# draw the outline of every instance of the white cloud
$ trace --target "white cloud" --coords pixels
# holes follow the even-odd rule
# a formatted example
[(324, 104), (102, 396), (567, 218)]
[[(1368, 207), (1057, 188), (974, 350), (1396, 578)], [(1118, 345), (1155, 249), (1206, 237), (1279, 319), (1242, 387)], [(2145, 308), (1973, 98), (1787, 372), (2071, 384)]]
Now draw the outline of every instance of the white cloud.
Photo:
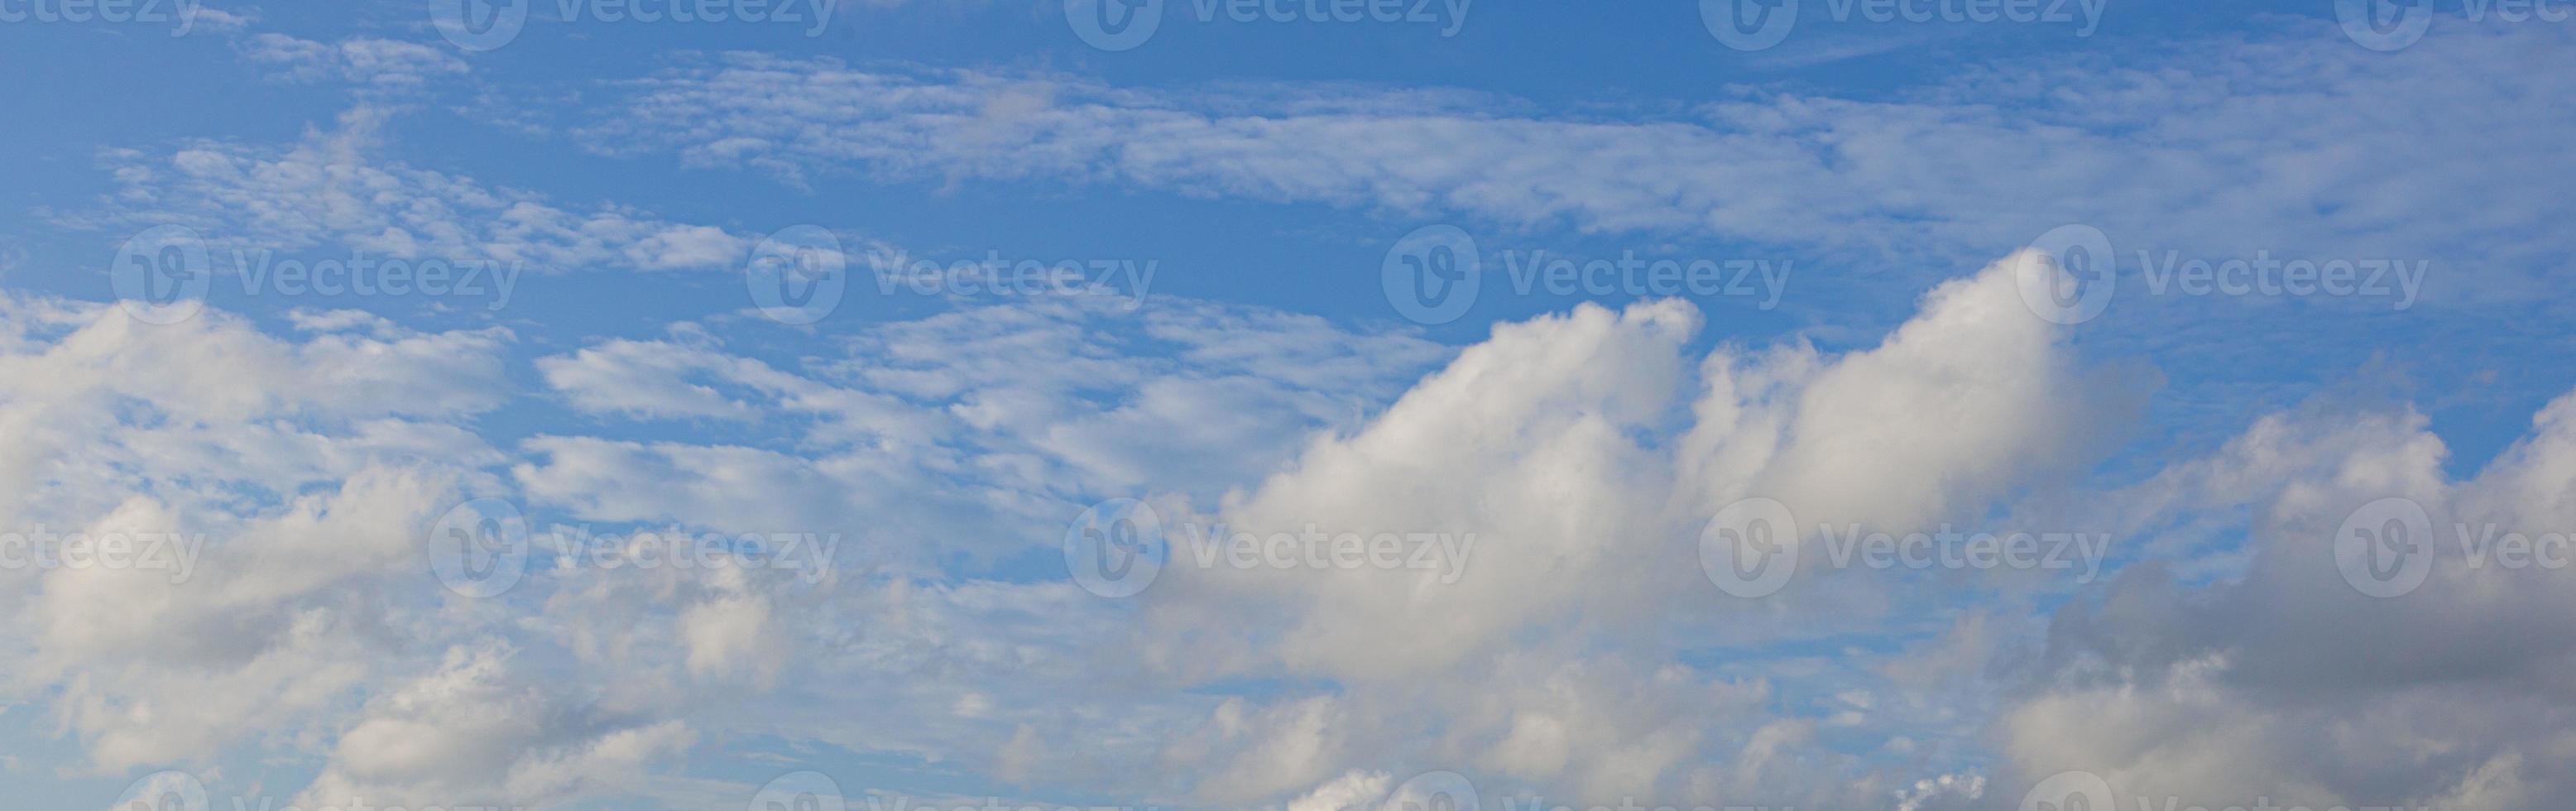
[(382, 259), (517, 262), (534, 271), (565, 271), (610, 268), (652, 271), (737, 268), (752, 241), (709, 226), (669, 222), (626, 207), (602, 206), (585, 211), (557, 207), (536, 195), (386, 160), (379, 153), (379, 128), (394, 113), (386, 107), (360, 105), (342, 114), (336, 131), (311, 131), (296, 145), (281, 151), (220, 142), (194, 142), (165, 157), (132, 150), (110, 150), (103, 156), (121, 185), (99, 211), (63, 217), (65, 223), (96, 230), (174, 223), (190, 226), (212, 245), (217, 268), (233, 267), (235, 252), (329, 250)]

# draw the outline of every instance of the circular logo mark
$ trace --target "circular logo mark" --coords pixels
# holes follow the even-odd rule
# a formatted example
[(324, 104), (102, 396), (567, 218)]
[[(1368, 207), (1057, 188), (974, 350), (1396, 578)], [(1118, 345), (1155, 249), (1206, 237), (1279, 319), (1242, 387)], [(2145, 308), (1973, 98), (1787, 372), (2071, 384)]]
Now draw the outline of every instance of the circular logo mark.
[(2113, 811), (2115, 799), (2106, 780), (2095, 774), (2083, 771), (2068, 771), (2053, 775), (2041, 781), (2026, 793), (2019, 807), (2020, 811)]
[(813, 324), (830, 315), (842, 300), (848, 286), (847, 257), (838, 238), (828, 229), (813, 225), (796, 225), (774, 232), (755, 245), (746, 264), (745, 282), (752, 299), (765, 317), (790, 325)]
[(1467, 778), (1454, 772), (1436, 771), (1422, 774), (1409, 779), (1391, 791), (1382, 807), (1391, 811), (1479, 811), (1479, 800), (1475, 788)]
[(2346, 582), (2370, 597), (2385, 598), (2407, 594), (2422, 584), (2430, 574), (2434, 539), (2430, 516), (2419, 503), (2401, 496), (2374, 500), (2351, 513), (2337, 530), (2334, 546), (2336, 565)]
[(1125, 598), (1141, 592), (1154, 581), (1170, 556), (1158, 513), (1149, 505), (1136, 499), (1120, 498), (1103, 501), (1087, 509), (1069, 526), (1064, 539), (1064, 554), (1070, 574), (1083, 589), (1104, 598)]
[(838, 784), (828, 776), (814, 771), (798, 771), (782, 775), (763, 785), (747, 807), (747, 811), (846, 811), (849, 807)]
[(1164, 0), (1063, 0), (1068, 22), (1079, 38), (1097, 49), (1113, 52), (1126, 51), (1140, 46), (1154, 35), (1162, 21)]
[(1772, 498), (1756, 497), (1739, 500), (1719, 511), (1704, 527), (1699, 539), (1700, 560), (1704, 573), (1713, 584), (1730, 595), (1748, 599), (1769, 596), (1784, 587), (1798, 567), (1798, 532), (1796, 519), (1786, 505)]
[(123, 242), (111, 268), (111, 286), (121, 306), (135, 320), (158, 325), (176, 324), (193, 317), (201, 311), (213, 276), (209, 250), (193, 229), (176, 225), (165, 225), (147, 229)]
[(481, 52), (495, 50), (512, 42), (525, 26), (528, 14), (528, 0), (430, 0), (430, 13), (434, 25), (447, 40), (464, 50)]
[(529, 551), (529, 529), (527, 521), (514, 504), (498, 498), (479, 498), (456, 506), (443, 514), (431, 528), (426, 547), (433, 573), (451, 591), (469, 598), (493, 598), (509, 590), (523, 576)]
[(147, 775), (131, 783), (110, 807), (111, 811), (207, 811), (212, 807), (205, 786), (194, 775), (178, 771), (162, 771)]
[(1794, 27), (1799, 9), (1799, 0), (1700, 0), (1699, 7), (1704, 27), (1720, 42), (1733, 49), (1750, 52), (1768, 49), (1784, 41)]
[(2089, 225), (2073, 224), (2051, 229), (2010, 258), (2021, 296), (2030, 311), (2055, 324), (2070, 325), (2087, 322), (2105, 312), (2116, 291), (2116, 261), (2110, 241), (2104, 232)]
[(1482, 278), (1480, 256), (1474, 239), (1461, 229), (1447, 225), (1433, 225), (1417, 229), (1397, 241), (1386, 253), (1381, 266), (1382, 286), (1387, 300), (1405, 318), (1423, 325), (1443, 324), (1459, 319), (1474, 302)]
[(2356, 43), (2373, 51), (2392, 52), (2406, 48), (2422, 38), (2430, 26), (2432, 14), (2430, 3), (2425, 0), (2336, 0), (2336, 12), (2340, 26), (2346, 35)]

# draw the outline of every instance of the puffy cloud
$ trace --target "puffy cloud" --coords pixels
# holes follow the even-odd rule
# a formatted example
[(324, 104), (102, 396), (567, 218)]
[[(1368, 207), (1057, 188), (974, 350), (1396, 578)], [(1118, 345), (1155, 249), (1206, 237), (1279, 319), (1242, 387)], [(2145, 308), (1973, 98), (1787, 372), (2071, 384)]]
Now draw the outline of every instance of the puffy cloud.
[[(2576, 610), (2542, 540), (2519, 557), (2496, 539), (2563, 537), (2576, 518), (2570, 508), (2576, 393), (2543, 408), (2530, 435), (2467, 479), (2453, 480), (2443, 471), (2448, 450), (2412, 409), (2330, 402), (2264, 418), (2210, 459), (2178, 466), (2140, 488), (2136, 501), (2173, 513), (2246, 513), (2247, 564), (2214, 577), (2188, 577), (2160, 564), (2132, 567), (2101, 598), (2068, 606), (2049, 628), (2049, 670), (2036, 693), (2008, 708), (1998, 723), (2017, 774), (2026, 782), (2068, 769), (2101, 774), (2121, 796), (2180, 797), (2185, 804), (2245, 803), (2264, 796), (2287, 805), (2397, 805), (2487, 809), (2525, 808), (2576, 785), (2576, 774), (2556, 765), (2576, 744), (2563, 721), (2576, 697), (2561, 676), (2572, 652), (2563, 631)], [(2373, 502), (2401, 498), (2424, 509), (2428, 523), (2401, 539), (2425, 565), (2421, 584), (2384, 598), (2364, 593), (2377, 573), (2346, 571), (2336, 557), (2382, 531)]]

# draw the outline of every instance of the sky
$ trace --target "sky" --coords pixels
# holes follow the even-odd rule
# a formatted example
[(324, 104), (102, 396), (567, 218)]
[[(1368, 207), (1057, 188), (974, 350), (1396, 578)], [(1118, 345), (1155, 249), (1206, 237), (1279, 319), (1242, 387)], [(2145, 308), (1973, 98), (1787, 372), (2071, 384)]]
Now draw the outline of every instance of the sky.
[(211, 0), (0, 0), (0, 671), (0, 791), (20, 808), (1536, 811), (1700, 809), (2556, 808), (2576, 789), (2576, 271), (2565, 189), (2576, 186), (2576, 5), (2562, 0), (2351, 0), (2178, 4), (2099, 0), (1785, 0), (1564, 4), (1447, 0), (524, 0), (252, 5)]

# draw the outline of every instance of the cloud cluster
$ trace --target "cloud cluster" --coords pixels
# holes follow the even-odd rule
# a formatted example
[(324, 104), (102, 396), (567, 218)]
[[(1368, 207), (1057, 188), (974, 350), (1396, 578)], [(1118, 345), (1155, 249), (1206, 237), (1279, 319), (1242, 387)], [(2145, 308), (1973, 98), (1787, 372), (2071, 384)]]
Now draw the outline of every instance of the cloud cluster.
[(2466, 25), (2396, 55), (2351, 48), (2325, 24), (2302, 20), (2278, 39), (2185, 42), (2139, 66), (2066, 56), (1993, 62), (1948, 81), (1878, 99), (1750, 92), (1688, 111), (1591, 118), (1526, 114), (1529, 103), (1468, 93), (1236, 84), (1218, 88), (1115, 86), (1063, 75), (891, 66), (854, 67), (835, 61), (732, 53), (629, 84), (576, 137), (606, 154), (674, 153), (690, 166), (751, 166), (806, 185), (820, 175), (1125, 186), (1187, 195), (1307, 203), (1530, 226), (1705, 236), (1816, 253), (1871, 268), (1946, 267), (1988, 260), (2069, 222), (2108, 231), (2131, 274), (2138, 248), (2197, 257), (2301, 256), (2428, 257), (2476, 284), (2437, 285), (2436, 297), (2503, 302), (2545, 296), (2544, 281), (2505, 269), (2572, 251), (2542, 217), (2556, 184), (2576, 171), (2544, 135), (2569, 128), (2565, 90), (2492, 78), (2567, 68), (2564, 26)]

